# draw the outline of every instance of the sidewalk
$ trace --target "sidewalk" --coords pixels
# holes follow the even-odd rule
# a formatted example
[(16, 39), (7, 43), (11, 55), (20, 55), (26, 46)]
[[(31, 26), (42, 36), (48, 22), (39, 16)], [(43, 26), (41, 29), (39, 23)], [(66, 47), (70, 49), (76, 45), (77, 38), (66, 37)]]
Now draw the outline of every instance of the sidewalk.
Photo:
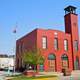
[[(71, 76), (63, 76), (63, 73), (57, 72), (40, 72), (41, 75), (47, 75), (58, 76), (58, 78), (54, 80), (80, 80), (80, 70), (75, 70), (71, 72)], [(48, 79), (43, 79), (46, 80)], [(48, 80), (50, 80), (49, 78)], [(52, 80), (53, 80), (53, 79), (52, 78)]]
[(72, 76), (80, 76), (80, 70), (74, 70), (73, 72), (72, 70), (72, 74), (71, 72)]
[(80, 80), (80, 70), (75, 70), (71, 72), (71, 76), (59, 76), (59, 80)]
[[(62, 76), (63, 74), (64, 73), (56, 72), (39, 72), (39, 77), (41, 75), (42, 76), (46, 75), (47, 76)], [(37, 76), (38, 76), (38, 75), (37, 74)]]
[[(72, 71), (71, 76), (63, 76), (63, 73), (60, 73), (60, 72), (40, 72), (40, 74), (36, 76), (57, 76), (57, 77), (52, 77), (52, 78), (35, 79), (35, 80), (80, 80), (80, 70), (75, 70), (75, 71)], [(2, 80), (2, 79), (0, 79), (0, 80)], [(1, 77), (0, 78), (1, 78)], [(34, 80), (34, 79), (33, 80)]]

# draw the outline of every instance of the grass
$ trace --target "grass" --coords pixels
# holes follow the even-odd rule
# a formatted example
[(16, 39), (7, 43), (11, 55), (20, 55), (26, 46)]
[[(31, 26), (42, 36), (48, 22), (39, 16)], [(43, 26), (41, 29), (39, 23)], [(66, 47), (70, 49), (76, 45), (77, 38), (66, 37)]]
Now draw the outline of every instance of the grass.
[(57, 78), (57, 76), (46, 76), (34, 77), (27, 77), (23, 75), (14, 77), (13, 78), (12, 80), (33, 80), (37, 79), (50, 78)]

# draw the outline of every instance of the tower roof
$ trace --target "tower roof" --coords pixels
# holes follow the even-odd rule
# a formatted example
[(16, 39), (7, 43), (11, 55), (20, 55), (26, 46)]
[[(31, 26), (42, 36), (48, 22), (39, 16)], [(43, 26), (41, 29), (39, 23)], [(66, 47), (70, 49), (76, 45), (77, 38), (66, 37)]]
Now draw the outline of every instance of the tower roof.
[(70, 6), (67, 7), (63, 10), (70, 11), (71, 9), (74, 10), (76, 9), (76, 7), (70, 5)]
[(65, 10), (65, 14), (71, 13), (76, 14), (76, 7), (70, 5), (70, 6), (67, 7), (63, 10)]

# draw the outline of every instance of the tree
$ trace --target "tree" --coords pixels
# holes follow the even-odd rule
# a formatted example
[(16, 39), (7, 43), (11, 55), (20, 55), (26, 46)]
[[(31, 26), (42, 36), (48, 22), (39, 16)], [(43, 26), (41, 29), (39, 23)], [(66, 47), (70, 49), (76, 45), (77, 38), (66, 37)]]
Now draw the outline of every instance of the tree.
[(44, 59), (42, 55), (40, 54), (40, 50), (39, 49), (35, 49), (33, 50), (25, 51), (23, 57), (23, 61), (26, 65), (27, 63), (27, 68), (28, 70), (30, 64), (31, 65), (34, 67), (34, 70), (37, 70), (36, 66), (39, 64), (43, 64), (44, 63)]

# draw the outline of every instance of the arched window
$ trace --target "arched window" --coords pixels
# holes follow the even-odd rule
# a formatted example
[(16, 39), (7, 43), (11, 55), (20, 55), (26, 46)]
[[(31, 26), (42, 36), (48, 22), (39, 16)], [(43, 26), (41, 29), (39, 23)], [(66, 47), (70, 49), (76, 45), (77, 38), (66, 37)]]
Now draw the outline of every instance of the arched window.
[(68, 56), (65, 54), (64, 53), (61, 57), (62, 63), (62, 68), (66, 68), (65, 69), (69, 67)]
[(53, 54), (49, 54), (48, 59), (49, 60), (55, 60), (56, 58), (57, 57)]
[(62, 60), (68, 60), (68, 56), (65, 54), (64, 53), (61, 57)]

